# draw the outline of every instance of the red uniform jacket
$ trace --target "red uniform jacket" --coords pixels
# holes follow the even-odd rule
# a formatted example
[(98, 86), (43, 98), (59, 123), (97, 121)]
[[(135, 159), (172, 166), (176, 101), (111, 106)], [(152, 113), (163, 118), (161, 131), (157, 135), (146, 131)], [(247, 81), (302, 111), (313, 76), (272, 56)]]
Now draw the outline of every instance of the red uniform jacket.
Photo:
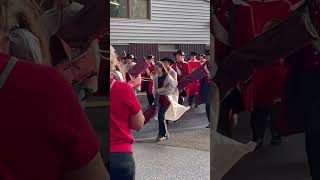
[[(182, 77), (188, 75), (190, 72), (188, 63), (183, 61), (184, 62), (178, 62), (172, 65), (172, 67), (177, 73), (177, 79), (178, 81), (182, 79)], [(181, 72), (181, 74), (179, 74), (178, 68)]]
[(278, 63), (277, 64), (267, 65), (263, 67), (257, 68), (255, 74), (254, 72), (252, 82), (254, 86), (253, 97), (254, 104), (253, 102), (254, 107), (268, 107), (272, 106), (275, 99), (279, 98), (283, 98), (284, 90), (285, 86), (285, 82), (287, 71), (286, 67), (282, 64)]
[[(187, 93), (189, 96), (193, 96), (197, 94), (199, 94), (200, 84), (200, 82), (198, 81), (195, 82), (189, 85), (189, 87), (187, 89)], [(201, 66), (201, 64), (198, 60), (198, 62), (188, 62), (190, 72), (194, 71), (196, 69)]]
[(287, 68), (284, 64), (276, 63), (277, 64), (267, 65), (263, 67), (256, 68), (256, 70), (252, 76), (249, 83), (248, 83), (240, 88), (242, 93), (245, 111), (249, 111), (249, 112), (253, 111), (255, 107), (269, 107), (273, 105), (275, 99), (279, 98), (283, 99), (284, 95), (284, 91), (287, 74)]
[[(153, 92), (152, 93), (153, 85), (153, 81), (149, 81), (144, 83), (147, 83), (147, 92), (148, 94), (152, 94)], [(148, 68), (149, 72), (152, 74), (156, 73), (155, 72), (155, 66), (151, 64)], [(148, 78), (150, 78), (150, 76), (145, 73), (145, 77)]]
[[(187, 75), (191, 72), (189, 68), (189, 64), (188, 63), (183, 61), (184, 62), (178, 62), (172, 65), (173, 71), (174, 69), (177, 73), (177, 79), (178, 81), (182, 79), (182, 77), (186, 76)], [(189, 96), (187, 89), (186, 91), (186, 96)]]
[[(263, 32), (265, 27), (267, 23), (273, 20), (278, 20), (283, 21), (292, 15), (292, 11), (290, 11), (290, 3), (286, 1), (279, 0), (277, 1), (260, 2), (258, 1), (250, 1), (246, 2), (251, 6), (237, 5), (235, 25), (235, 47), (237, 48), (241, 47), (258, 36)], [(272, 9), (272, 13), (270, 13), (270, 9)]]

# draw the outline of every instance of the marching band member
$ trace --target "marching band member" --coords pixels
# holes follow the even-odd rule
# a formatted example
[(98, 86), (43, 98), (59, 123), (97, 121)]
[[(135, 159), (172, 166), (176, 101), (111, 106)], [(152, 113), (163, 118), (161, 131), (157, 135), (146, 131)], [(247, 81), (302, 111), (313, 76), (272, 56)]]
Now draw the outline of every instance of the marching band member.
[(286, 92), (286, 107), (288, 123), (288, 127), (292, 129), (294, 128), (296, 129), (301, 128), (305, 130), (305, 144), (308, 161), (312, 178), (312, 180), (316, 180), (320, 179), (320, 154), (319, 156), (320, 146), (319, 142), (320, 132), (319, 114), (320, 108), (320, 93), (319, 95), (320, 87), (320, 52), (316, 45), (312, 44), (307, 46), (300, 52), (299, 57), (294, 63), (293, 61), (293, 66), (290, 70), (290, 74), (288, 86)]
[(126, 82), (134, 81), (138, 81), (138, 84), (135, 85), (134, 89), (136, 93), (141, 90), (141, 75), (139, 75), (136, 77), (131, 76), (128, 72), (132, 68), (136, 65), (136, 62), (133, 62), (137, 59), (133, 56), (135, 55), (127, 54), (126, 58), (125, 59), (125, 64), (123, 68), (124, 70)]
[[(210, 61), (206, 59), (202, 59), (203, 63), (201, 64), (206, 67), (205, 68), (207, 72), (208, 76), (205, 77), (199, 80), (200, 84), (200, 87), (199, 94), (203, 102), (205, 103), (206, 107), (206, 113), (208, 120), (209, 124), (205, 127), (208, 128), (210, 127), (210, 108), (209, 91), (209, 87), (210, 69)], [(210, 59), (210, 52), (208, 51), (206, 51), (205, 54), (201, 54), (203, 55), (199, 57), (206, 57), (207, 54)]]
[(146, 85), (146, 90), (147, 98), (150, 106), (151, 105), (154, 103), (154, 96), (152, 91), (153, 85), (153, 81), (152, 79), (155, 73), (155, 66), (154, 57), (153, 55), (150, 55), (147, 57), (147, 61), (149, 65), (148, 69), (146, 69), (145, 77), (147, 81), (145, 81)]
[(170, 76), (176, 81), (178, 81), (177, 77), (178, 79), (177, 73), (173, 70), (172, 65), (175, 63), (173, 59), (165, 57), (166, 58), (164, 58), (159, 61), (162, 61), (164, 65), (167, 69)]
[(136, 65), (135, 61), (134, 63), (135, 59), (134, 55), (128, 54), (123, 58), (124, 60), (124, 64), (123, 68), (126, 78), (127, 83), (129, 81), (130, 81), (131, 78), (129, 74), (127, 74), (130, 68), (131, 68)]
[[(257, 147), (262, 147), (266, 128), (266, 121), (269, 116), (270, 118), (270, 127), (272, 139), (270, 144), (277, 145), (281, 143), (281, 137), (276, 127), (276, 123), (280, 106), (281, 99), (283, 94), (286, 74), (286, 70), (282, 59), (276, 62), (276, 63), (257, 68), (252, 77), (252, 82), (254, 87), (253, 96), (253, 111), (251, 117), (251, 124), (253, 132), (253, 141), (257, 142)], [(271, 86), (273, 88), (267, 88)]]
[[(200, 84), (199, 81), (195, 81), (194, 83), (190, 84), (189, 88), (188, 89), (188, 95), (189, 93), (188, 102), (190, 107), (192, 108), (193, 104), (194, 104), (195, 98), (199, 91)], [(197, 53), (195, 52), (191, 52), (190, 54), (190, 58), (188, 62), (190, 71), (192, 72), (192, 71), (197, 68), (202, 64), (195, 58), (197, 57)], [(197, 108), (197, 103), (196, 106)]]
[(197, 58), (196, 60), (198, 54), (195, 52), (191, 52), (190, 54), (190, 58), (188, 62), (198, 62)]
[[(185, 53), (182, 51), (180, 50), (175, 53), (176, 62), (172, 67), (177, 73), (177, 79), (178, 81), (182, 79), (182, 77), (183, 77), (190, 73), (189, 71), (189, 67), (187, 62), (185, 62)], [(178, 102), (182, 105), (184, 100), (184, 97), (188, 96), (186, 90), (184, 90), (180, 93)]]
[(206, 55), (203, 53), (201, 53), (200, 56), (200, 60), (201, 64), (205, 63), (207, 60), (206, 59)]

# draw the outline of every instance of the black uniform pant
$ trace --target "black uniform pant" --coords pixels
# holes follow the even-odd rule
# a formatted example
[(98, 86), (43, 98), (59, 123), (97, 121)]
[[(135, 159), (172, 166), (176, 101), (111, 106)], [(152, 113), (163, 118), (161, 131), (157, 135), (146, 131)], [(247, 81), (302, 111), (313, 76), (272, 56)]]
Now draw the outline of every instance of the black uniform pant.
[(194, 104), (195, 96), (189, 96), (188, 99), (188, 103), (190, 107)]
[(302, 71), (298, 76), (296, 85), (289, 90), (292, 92), (291, 97), (294, 101), (290, 101), (291, 108), (289, 112), (291, 115), (291, 119), (294, 119), (294, 125), (301, 125), (305, 127), (305, 134), (306, 142), (305, 146), (311, 173), (313, 180), (320, 180), (320, 142), (319, 144), (320, 136), (320, 70), (315, 70), (313, 71)]
[(209, 124), (210, 122), (210, 103), (207, 103), (206, 106), (206, 113), (208, 120)]
[(147, 96), (148, 102), (150, 106), (154, 103), (155, 99), (153, 94), (148, 94), (147, 92)]
[(270, 118), (270, 128), (272, 136), (275, 136), (279, 134), (277, 129), (276, 128), (276, 123), (280, 106), (280, 104), (274, 104), (273, 106), (269, 107), (255, 107), (254, 110), (251, 115), (251, 120), (250, 120), (252, 131), (253, 137), (253, 141), (262, 140), (263, 140), (265, 134), (267, 122), (268, 118)]

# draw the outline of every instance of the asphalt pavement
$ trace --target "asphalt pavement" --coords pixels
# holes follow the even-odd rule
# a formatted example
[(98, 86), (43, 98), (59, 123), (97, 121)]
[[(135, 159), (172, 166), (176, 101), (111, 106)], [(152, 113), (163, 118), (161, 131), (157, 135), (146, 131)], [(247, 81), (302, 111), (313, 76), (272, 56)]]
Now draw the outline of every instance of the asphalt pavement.
[[(204, 128), (208, 123), (205, 115), (204, 106), (198, 108), (189, 110), (181, 119), (176, 122), (169, 124), (170, 139), (159, 143), (154, 142), (158, 132), (158, 121), (152, 119), (139, 133), (133, 132), (136, 139), (134, 146), (134, 155), (136, 163), (136, 180), (208, 180), (210, 169), (209, 165), (210, 159), (209, 144), (210, 146), (209, 129)], [(264, 147), (245, 156), (226, 174), (222, 180), (311, 180), (305, 153), (304, 144), (304, 134), (299, 134), (282, 139), (283, 143), (279, 146), (273, 146), (269, 145), (270, 136), (267, 134)], [(108, 107), (101, 106), (99, 107), (89, 107), (86, 111), (93, 126), (97, 131), (100, 136), (104, 130), (103, 121), (107, 121), (107, 117)], [(245, 113), (240, 115), (239, 123), (234, 132), (237, 140), (245, 143), (251, 139), (251, 132), (249, 126), (249, 115)], [(145, 96), (139, 96), (144, 106), (146, 105)]]
[[(210, 140), (209, 129), (205, 128), (208, 123), (205, 112), (205, 106), (200, 106), (197, 108), (191, 109), (184, 114), (178, 121), (169, 123), (168, 129), (170, 134), (170, 139), (159, 142), (154, 142), (158, 134), (158, 121), (154, 119), (149, 122), (140, 132), (132, 132), (136, 139), (136, 143), (134, 145), (134, 156), (136, 164), (136, 180), (192, 180), (199, 179), (208, 180), (210, 175)], [(139, 99), (143, 106), (143, 107), (147, 107), (146, 98), (144, 95), (140, 95)]]
[(285, 138), (283, 144), (279, 146), (273, 146), (266, 144), (265, 147), (254, 152), (250, 153), (240, 160), (225, 176), (222, 180), (238, 180), (240, 176), (241, 179), (248, 180), (311, 180), (309, 175), (309, 171), (306, 157), (304, 149), (304, 135), (296, 135), (288, 138)]
[[(304, 138), (304, 134), (298, 134), (283, 138), (283, 143), (278, 146), (274, 146), (270, 145), (270, 131), (267, 130), (264, 144), (263, 148), (257, 150), (244, 156), (224, 177), (222, 180), (237, 180), (241, 179), (246, 180), (311, 180), (305, 152)], [(237, 140), (244, 143), (249, 141), (251, 138), (251, 131), (249, 121), (249, 115), (246, 113), (242, 113), (240, 117), (238, 126), (235, 128), (234, 132)]]

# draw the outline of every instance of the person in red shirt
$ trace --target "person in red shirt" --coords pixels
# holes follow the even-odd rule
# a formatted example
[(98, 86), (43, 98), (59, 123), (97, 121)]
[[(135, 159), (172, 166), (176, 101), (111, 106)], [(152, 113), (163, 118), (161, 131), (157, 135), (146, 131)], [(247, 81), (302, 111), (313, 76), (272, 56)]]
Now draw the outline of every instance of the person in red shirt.
[[(76, 96), (73, 92), (72, 87), (65, 81), (63, 77), (50, 67), (42, 65), (36, 65), (32, 63), (18, 59), (9, 55), (9, 49), (8, 34), (10, 29), (16, 27), (15, 22), (19, 22), (21, 15), (25, 17), (25, 21), (29, 23), (31, 22), (29, 31), (35, 25), (40, 25), (35, 15), (33, 6), (29, 1), (15, 0), (8, 0), (10, 1), (0, 2), (0, 6), (7, 12), (4, 18), (0, 13), (0, 19), (12, 18), (7, 24), (0, 24), (0, 94), (1, 101), (0, 102), (2, 124), (0, 128), (0, 143), (1, 147), (0, 152), (0, 179), (9, 180), (9, 179), (22, 180), (32, 179), (33, 180), (60, 180), (64, 179), (68, 180), (75, 179), (79, 180), (90, 179), (105, 180), (108, 176), (99, 152), (100, 148), (99, 141), (83, 111)], [(48, 47), (46, 44), (40, 47), (43, 48)], [(33, 33), (39, 37), (37, 32)]]
[[(132, 153), (133, 152), (132, 145), (134, 142), (134, 138), (130, 130), (138, 130), (142, 128), (144, 124), (145, 119), (141, 110), (142, 107), (137, 98), (131, 86), (127, 83), (114, 80), (111, 73), (110, 74), (110, 140), (110, 160), (109, 164), (110, 174), (111, 180), (121, 180), (119, 179), (134, 180), (135, 178), (135, 164)], [(116, 61), (116, 56), (113, 47), (110, 47), (110, 72), (112, 72), (114, 69)]]
[(168, 110), (171, 103), (171, 102), (168, 96), (173, 94), (175, 89), (177, 85), (177, 82), (172, 78), (164, 64), (160, 61), (155, 63), (155, 67), (157, 75), (155, 76), (154, 81), (154, 87), (153, 89), (155, 97), (155, 105), (159, 107), (158, 116), (159, 129), (159, 133), (157, 138), (156, 141), (161, 141), (169, 138), (169, 133), (167, 128), (167, 124), (165, 120), (165, 114), (167, 110)]
[[(4, 164), (0, 171), (5, 172), (15, 179), (51, 180), (70, 179), (81, 179), (86, 176), (89, 179), (100, 179), (102, 180), (106, 178), (106, 171), (99, 153), (100, 147), (98, 139), (83, 111), (76, 96), (73, 92), (71, 86), (54, 70), (48, 67), (37, 65), (28, 62), (18, 61), (0, 89), (0, 96), (1, 100), (0, 104), (2, 120), (1, 133), (1, 156), (0, 164)], [(3, 73), (10, 61), (11, 56), (1, 53), (0, 56), (0, 73)], [(22, 107), (18, 109), (17, 104)], [(27, 164), (21, 163), (22, 162), (27, 162)]]

